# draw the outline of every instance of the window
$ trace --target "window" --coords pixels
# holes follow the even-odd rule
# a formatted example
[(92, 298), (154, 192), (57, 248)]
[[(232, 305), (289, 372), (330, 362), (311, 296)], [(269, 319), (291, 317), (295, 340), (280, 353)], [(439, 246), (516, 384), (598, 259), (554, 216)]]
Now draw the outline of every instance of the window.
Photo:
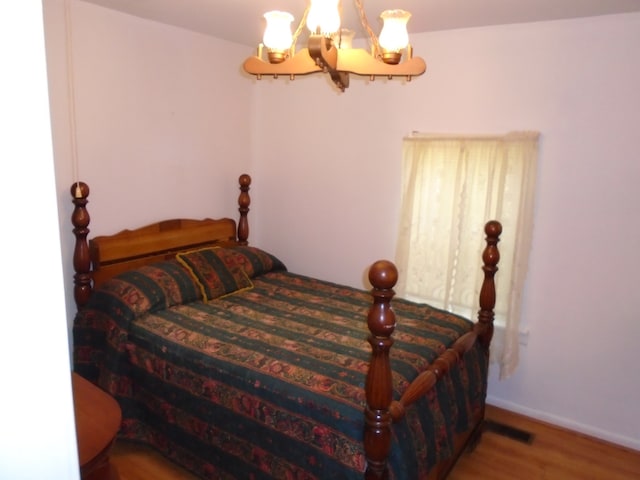
[(539, 133), (516, 132), (501, 136), (462, 137), (416, 134), (403, 140), (402, 202), (396, 260), (400, 275), (397, 290), (399, 295), (473, 318), (478, 310), (478, 298), (483, 276), (480, 260), (484, 244), (484, 223), (495, 218), (503, 224), (503, 232), (499, 246), (501, 255), (496, 281), (497, 297), (496, 310), (496, 337), (492, 347), (492, 359), (500, 364), (500, 378), (506, 378), (514, 371), (518, 361), (518, 343), (520, 308), (532, 237), (533, 207)]

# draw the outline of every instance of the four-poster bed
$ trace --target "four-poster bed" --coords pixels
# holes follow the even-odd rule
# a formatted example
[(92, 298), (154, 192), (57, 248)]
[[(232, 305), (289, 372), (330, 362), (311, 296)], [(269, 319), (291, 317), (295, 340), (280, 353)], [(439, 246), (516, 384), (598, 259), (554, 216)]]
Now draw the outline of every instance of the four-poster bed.
[(240, 177), (239, 220), (172, 220), (89, 240), (88, 185), (77, 183), (70, 188), (75, 206), (72, 218), (76, 240), (74, 255), (74, 296), (79, 310), (74, 325), (74, 369), (115, 397), (123, 409), (122, 437), (146, 443), (203, 478), (339, 478), (394, 479), (444, 478), (461, 452), (479, 438), (484, 415), (489, 347), (492, 338), (500, 223), (487, 222), (479, 316), (475, 323), (443, 311), (395, 298), (393, 289), (398, 273), (391, 261), (376, 261), (369, 270), (371, 293), (287, 272), (283, 261), (248, 243), (249, 175)]

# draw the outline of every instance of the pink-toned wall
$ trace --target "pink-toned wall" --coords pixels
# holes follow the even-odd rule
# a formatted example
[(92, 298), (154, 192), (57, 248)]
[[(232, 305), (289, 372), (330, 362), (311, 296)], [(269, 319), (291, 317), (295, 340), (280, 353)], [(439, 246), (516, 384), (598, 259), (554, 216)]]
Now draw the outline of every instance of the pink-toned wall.
[[(635, 346), (640, 335), (640, 302), (633, 289), (639, 265), (640, 225), (636, 222), (640, 168), (635, 147), (640, 115), (640, 14), (428, 33), (412, 37), (415, 50), (427, 60), (427, 74), (408, 83), (353, 78), (348, 92), (338, 95), (324, 77), (254, 81), (240, 73), (241, 62), (252, 49), (117, 13), (81, 2), (74, 2), (74, 55), (80, 176), (92, 186), (93, 233), (103, 233), (172, 216), (233, 216), (237, 176), (245, 170), (253, 175), (252, 242), (280, 255), (291, 270), (361, 287), (368, 264), (381, 257), (393, 258), (398, 211), (402, 137), (412, 131), (490, 133), (522, 129), (539, 130), (542, 135), (531, 271), (525, 292), (523, 328), (529, 331), (528, 344), (521, 349), (521, 367), (508, 381), (498, 382), (493, 371), (489, 389), (491, 402), (640, 450), (640, 377), (634, 374)], [(68, 265), (72, 244), (67, 221), (71, 210), (67, 192), (74, 175), (68, 159), (69, 144), (61, 2), (51, 1), (46, 23), (64, 265)]]

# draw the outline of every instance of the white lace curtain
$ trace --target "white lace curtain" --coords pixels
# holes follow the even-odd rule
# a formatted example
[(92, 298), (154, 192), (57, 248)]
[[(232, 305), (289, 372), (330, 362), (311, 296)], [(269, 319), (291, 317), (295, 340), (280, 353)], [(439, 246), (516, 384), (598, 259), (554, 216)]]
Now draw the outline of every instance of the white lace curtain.
[(484, 247), (484, 224), (489, 220), (498, 219), (504, 227), (499, 245), (501, 256), (497, 276), (496, 332), (490, 356), (500, 365), (500, 378), (506, 378), (514, 371), (518, 363), (519, 323), (523, 289), (526, 275), (533, 228), (533, 209), (539, 134), (534, 132), (515, 132), (500, 136), (480, 136), (474, 137), (415, 134), (403, 140), (402, 206), (396, 260), (400, 275), (396, 290), (399, 296), (427, 303), (474, 319), (478, 309), (478, 298), (483, 276), (481, 268), (481, 253)]

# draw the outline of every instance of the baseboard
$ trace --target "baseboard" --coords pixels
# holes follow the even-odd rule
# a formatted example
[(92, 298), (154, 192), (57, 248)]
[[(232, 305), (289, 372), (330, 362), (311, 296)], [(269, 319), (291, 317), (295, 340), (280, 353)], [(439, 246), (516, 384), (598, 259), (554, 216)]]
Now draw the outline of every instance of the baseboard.
[(623, 436), (582, 424), (563, 417), (553, 415), (538, 410), (532, 409), (488, 395), (487, 402), (490, 405), (507, 410), (567, 429), (627, 448), (640, 451), (640, 440)]

